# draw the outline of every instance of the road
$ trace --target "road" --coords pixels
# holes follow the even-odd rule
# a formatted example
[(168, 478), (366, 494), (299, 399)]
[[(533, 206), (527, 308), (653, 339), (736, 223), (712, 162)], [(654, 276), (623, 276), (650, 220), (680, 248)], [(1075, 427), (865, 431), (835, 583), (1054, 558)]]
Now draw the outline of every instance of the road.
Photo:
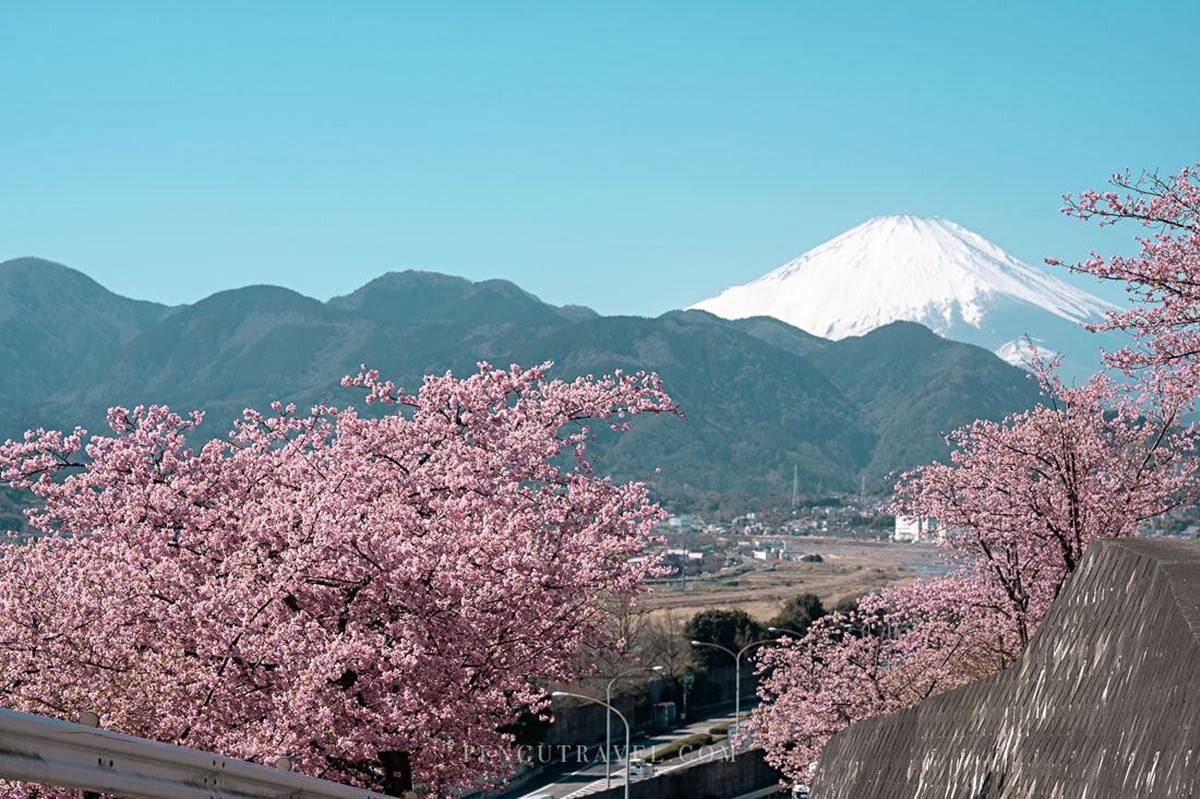
[[(585, 765), (565, 773), (549, 774), (524, 785), (514, 796), (523, 799), (539, 796), (555, 797), (555, 799), (575, 799), (605, 789), (605, 764), (600, 762)], [(671, 742), (697, 734), (707, 733), (710, 727), (733, 722), (733, 714), (722, 717), (714, 717), (695, 722), (687, 726), (639, 740), (634, 743), (634, 756), (648, 753)], [(655, 767), (656, 776), (701, 760), (716, 759), (728, 755), (727, 743), (723, 740), (715, 744), (704, 747), (689, 754), (685, 762), (678, 760), (668, 761)], [(625, 763), (615, 757), (611, 766), (613, 787), (623, 784)], [(614, 756), (619, 742), (623, 750), (624, 739), (623, 730), (619, 736), (614, 733)]]

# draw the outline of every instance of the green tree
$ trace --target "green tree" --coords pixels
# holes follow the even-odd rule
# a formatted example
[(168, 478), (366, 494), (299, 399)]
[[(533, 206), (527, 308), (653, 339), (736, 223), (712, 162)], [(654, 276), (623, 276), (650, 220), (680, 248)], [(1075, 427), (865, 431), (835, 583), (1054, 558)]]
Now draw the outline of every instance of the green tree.
[(786, 600), (782, 603), (778, 612), (771, 620), (769, 625), (784, 630), (792, 631), (801, 635), (805, 634), (812, 622), (826, 614), (826, 610), (818, 596), (812, 593), (806, 592)]
[[(718, 609), (700, 611), (689, 620), (685, 627), (684, 634), (689, 639), (722, 646), (735, 652), (750, 642), (766, 637), (765, 627), (742, 610)], [(695, 647), (695, 657), (705, 668), (715, 664), (731, 665), (732, 661), (726, 655), (709, 647)]]

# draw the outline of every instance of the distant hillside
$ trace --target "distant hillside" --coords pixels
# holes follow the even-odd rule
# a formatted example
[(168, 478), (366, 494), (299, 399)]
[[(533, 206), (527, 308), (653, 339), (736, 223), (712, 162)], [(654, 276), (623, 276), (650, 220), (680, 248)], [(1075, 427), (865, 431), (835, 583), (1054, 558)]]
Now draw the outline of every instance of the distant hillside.
[(112, 293), (82, 273), (40, 258), (22, 258), (0, 263), (0, 401), (37, 400), (52, 396), (58, 388), (77, 385), (81, 370), (115, 356), (128, 341), (163, 318), (168, 311), (166, 306), (127, 299)]
[(810, 354), (811, 360), (859, 406), (880, 440), (863, 471), (871, 481), (879, 481), (890, 472), (944, 457), (946, 450), (943, 434), (979, 418), (1000, 418), (1015, 409), (1029, 407), (1038, 401), (1038, 387), (1020, 371), (981, 347), (945, 340), (921, 325), (909, 322), (893, 322), (862, 336), (845, 338)]
[(181, 409), (204, 408), (210, 434), (221, 434), (242, 408), (281, 400), (354, 402), (357, 397), (338, 388), (339, 377), (366, 362), (411, 388), (428, 372), (471, 372), (477, 360), (529, 364), (551, 359), (563, 377), (622, 369), (658, 370), (688, 418), (643, 420), (629, 435), (599, 442), (597, 465), (623, 478), (649, 478), (660, 495), (678, 507), (719, 507), (786, 497), (795, 466), (806, 491), (856, 488), (861, 474), (877, 486), (883, 474), (945, 454), (942, 433), (979, 415), (994, 417), (1035, 402), (1036, 394), (1022, 372), (980, 348), (943, 340), (918, 324), (894, 323), (864, 336), (831, 342), (767, 317), (726, 321), (701, 311), (676, 311), (657, 318), (603, 317), (581, 306), (554, 307), (506, 281), (472, 281), (426, 272), (390, 273), (325, 304), (284, 288), (257, 285), (218, 293), (192, 305), (173, 308), (118, 297), (77, 271), (35, 258), (0, 263), (0, 436), (14, 436), (29, 426), (100, 425), (108, 405), (165, 402)]
[(661, 465), (664, 473), (656, 482), (667, 495), (704, 494), (711, 500), (723, 494), (780, 495), (790, 486), (793, 463), (799, 466), (802, 483), (814, 491), (846, 487), (873, 452), (877, 438), (854, 403), (809, 361), (750, 336), (705, 314), (676, 312), (656, 318), (604, 317), (545, 333), (513, 352), (517, 362), (530, 362), (540, 356), (553, 358), (564, 375), (610, 372), (615, 368), (657, 370), (687, 415), (687, 420), (664, 419), (642, 420), (611, 449), (603, 450), (603, 461), (621, 476), (650, 478), (653, 465)]

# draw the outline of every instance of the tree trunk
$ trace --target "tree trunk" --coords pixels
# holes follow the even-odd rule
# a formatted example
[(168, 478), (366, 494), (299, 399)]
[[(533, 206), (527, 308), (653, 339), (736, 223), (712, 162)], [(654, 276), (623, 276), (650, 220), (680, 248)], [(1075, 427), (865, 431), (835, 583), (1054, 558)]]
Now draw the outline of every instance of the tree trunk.
[(379, 759), (384, 771), (383, 792), (390, 796), (400, 797), (413, 790), (413, 775), (409, 754), (405, 752), (379, 752)]

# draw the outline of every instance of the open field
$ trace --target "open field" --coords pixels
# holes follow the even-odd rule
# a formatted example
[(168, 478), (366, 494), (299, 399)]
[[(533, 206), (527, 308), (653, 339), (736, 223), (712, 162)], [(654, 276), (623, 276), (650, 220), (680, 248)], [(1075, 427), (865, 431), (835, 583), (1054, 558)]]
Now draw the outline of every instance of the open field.
[(656, 585), (653, 594), (645, 600), (645, 606), (653, 613), (669, 611), (685, 618), (701, 610), (716, 608), (740, 609), (759, 619), (770, 618), (785, 599), (807, 591), (817, 594), (828, 607), (879, 588), (934, 574), (943, 566), (941, 553), (933, 546), (814, 537), (803, 539), (803, 550), (818, 554), (825, 560), (821, 564), (784, 561), (751, 561), (751, 570), (732, 576), (708, 576)]

